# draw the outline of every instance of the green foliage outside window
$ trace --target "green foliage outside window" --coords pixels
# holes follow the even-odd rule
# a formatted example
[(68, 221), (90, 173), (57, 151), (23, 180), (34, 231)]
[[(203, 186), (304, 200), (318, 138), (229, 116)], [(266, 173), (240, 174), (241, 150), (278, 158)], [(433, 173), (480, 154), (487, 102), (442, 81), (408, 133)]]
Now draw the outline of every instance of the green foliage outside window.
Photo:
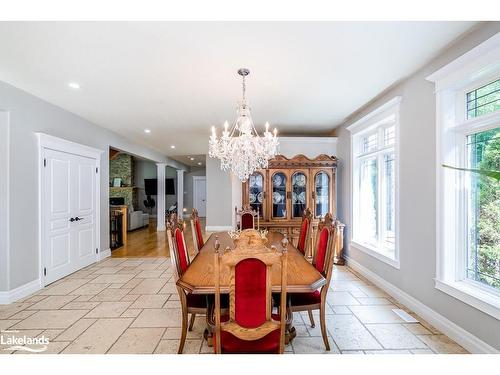
[(471, 198), (475, 201), (475, 211), (468, 215), (474, 215), (475, 225), (470, 228), (470, 236), (468, 258), (467, 277), (500, 289), (500, 128), (492, 130), (474, 134), (469, 142), (470, 150), (473, 156), (472, 169), (459, 168), (442, 165), (445, 167), (473, 173), (474, 177), (472, 179), (474, 193)]
[[(498, 180), (493, 179), (491, 174), (476, 174), (472, 180), (472, 198), (474, 202), (474, 212), (470, 213), (474, 219), (475, 223), (470, 229), (472, 239), (468, 256), (468, 276), (472, 279), (495, 287), (500, 288), (500, 187)], [(472, 157), (471, 164), (479, 170), (498, 172), (500, 168), (500, 129), (495, 129), (475, 134), (469, 137)]]

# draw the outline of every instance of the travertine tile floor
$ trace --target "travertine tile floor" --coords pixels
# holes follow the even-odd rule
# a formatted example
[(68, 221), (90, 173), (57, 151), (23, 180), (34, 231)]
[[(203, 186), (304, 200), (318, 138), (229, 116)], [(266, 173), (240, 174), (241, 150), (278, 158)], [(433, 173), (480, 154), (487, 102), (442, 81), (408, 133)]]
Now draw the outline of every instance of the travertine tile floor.
[[(0, 329), (5, 342), (9, 335), (33, 337), (46, 336), (50, 341), (46, 353), (176, 353), (180, 334), (180, 307), (170, 268), (170, 258), (109, 258), (75, 273), (14, 304), (0, 306)], [(409, 311), (383, 292), (344, 267), (336, 267), (332, 284), (328, 297), (327, 322), (332, 354), (435, 353), (467, 353), (464, 349), (418, 317), (419, 323), (407, 324), (390, 310), (397, 307)], [(311, 328), (307, 314), (296, 314), (293, 318), (298, 337), (286, 348), (286, 353), (325, 353), (319, 325), (319, 318), (316, 314), (316, 328)], [(189, 333), (183, 353), (212, 353), (213, 349), (208, 347), (202, 336), (205, 326), (205, 318), (201, 316), (196, 319), (193, 331)], [(9, 345), (0, 345), (0, 353), (13, 353), (4, 349)]]

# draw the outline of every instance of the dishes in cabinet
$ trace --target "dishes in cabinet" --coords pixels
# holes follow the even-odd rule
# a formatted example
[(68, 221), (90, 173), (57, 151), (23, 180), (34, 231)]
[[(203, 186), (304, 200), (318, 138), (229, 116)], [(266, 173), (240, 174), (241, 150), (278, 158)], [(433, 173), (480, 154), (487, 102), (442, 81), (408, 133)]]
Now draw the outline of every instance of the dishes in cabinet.
[(321, 172), (317, 174), (315, 180), (315, 184), (316, 188), (323, 187), (327, 188), (329, 181), (329, 177), (326, 173), (322, 172)]
[(258, 193), (257, 197), (257, 201), (258, 203), (262, 203), (263, 201), (263, 192), (259, 192), (261, 193)]
[(294, 192), (292, 194), (292, 203), (295, 204), (304, 204), (305, 202), (305, 192), (302, 192), (298, 194)]
[(255, 203), (256, 199), (256, 198), (255, 194), (249, 194), (249, 202), (251, 203)]
[(282, 202), (284, 200), (284, 196), (282, 195), (278, 192), (274, 192), (273, 195), (273, 202), (274, 204), (278, 204)]
[(283, 181), (282, 176), (278, 175), (280, 174), (275, 174), (273, 177), (273, 186), (277, 187), (281, 186)]
[(302, 193), (298, 194), (298, 203), (303, 204), (305, 204), (306, 199), (305, 198), (305, 192), (300, 192)]
[(300, 173), (295, 175), (294, 176), (294, 185), (299, 186), (297, 187), (302, 187), (306, 185), (306, 177), (304, 174)]

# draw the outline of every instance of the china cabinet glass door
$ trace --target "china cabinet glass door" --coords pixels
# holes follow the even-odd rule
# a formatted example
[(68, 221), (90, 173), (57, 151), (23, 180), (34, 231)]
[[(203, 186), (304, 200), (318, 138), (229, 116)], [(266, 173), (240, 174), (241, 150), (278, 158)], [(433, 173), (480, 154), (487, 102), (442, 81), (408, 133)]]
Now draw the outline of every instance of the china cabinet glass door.
[(271, 190), (272, 208), (271, 213), (273, 218), (283, 219), (287, 219), (287, 197), (286, 193), (287, 183), (287, 175), (283, 172), (277, 172), (271, 175)]
[(258, 211), (261, 218), (263, 217), (264, 209), (264, 200), (265, 196), (264, 189), (264, 177), (260, 172), (256, 172), (251, 175), (248, 181), (248, 191), (249, 203), (253, 210)]
[(321, 218), (325, 216), (325, 214), (329, 212), (331, 203), (330, 201), (331, 191), (330, 183), (331, 179), (330, 174), (324, 171), (320, 171), (315, 174), (314, 183), (314, 216), (317, 218)]
[(303, 211), (307, 208), (308, 194), (307, 187), (308, 182), (306, 173), (302, 171), (298, 171), (293, 174), (291, 178), (292, 194), (291, 208), (292, 218), (301, 218)]

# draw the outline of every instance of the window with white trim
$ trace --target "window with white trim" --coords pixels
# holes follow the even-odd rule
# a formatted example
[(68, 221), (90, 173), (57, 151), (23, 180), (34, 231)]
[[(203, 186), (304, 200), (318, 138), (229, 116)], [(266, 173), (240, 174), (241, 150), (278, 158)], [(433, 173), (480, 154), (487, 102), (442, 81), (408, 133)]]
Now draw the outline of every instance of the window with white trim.
[(483, 171), (500, 171), (500, 64), (500, 33), (426, 78), (435, 83), (437, 122), (437, 179), (437, 255), (436, 288), (500, 320), (500, 182)]
[[(464, 173), (465, 187), (464, 192), (466, 205), (464, 206), (467, 228), (464, 239), (466, 243), (465, 251), (464, 278), (470, 281), (476, 282), (483, 286), (491, 287), (500, 291), (500, 183), (491, 177), (477, 173)], [(497, 127), (487, 130), (475, 131), (466, 136), (465, 155), (468, 169), (491, 171), (500, 171), (500, 122)]]
[(395, 98), (349, 127), (352, 135), (352, 208), (353, 226), (352, 238), (353, 246), (395, 266), (399, 267), (396, 237), (396, 217), (397, 201), (396, 197), (397, 181), (397, 129), (399, 117), (399, 98)]

